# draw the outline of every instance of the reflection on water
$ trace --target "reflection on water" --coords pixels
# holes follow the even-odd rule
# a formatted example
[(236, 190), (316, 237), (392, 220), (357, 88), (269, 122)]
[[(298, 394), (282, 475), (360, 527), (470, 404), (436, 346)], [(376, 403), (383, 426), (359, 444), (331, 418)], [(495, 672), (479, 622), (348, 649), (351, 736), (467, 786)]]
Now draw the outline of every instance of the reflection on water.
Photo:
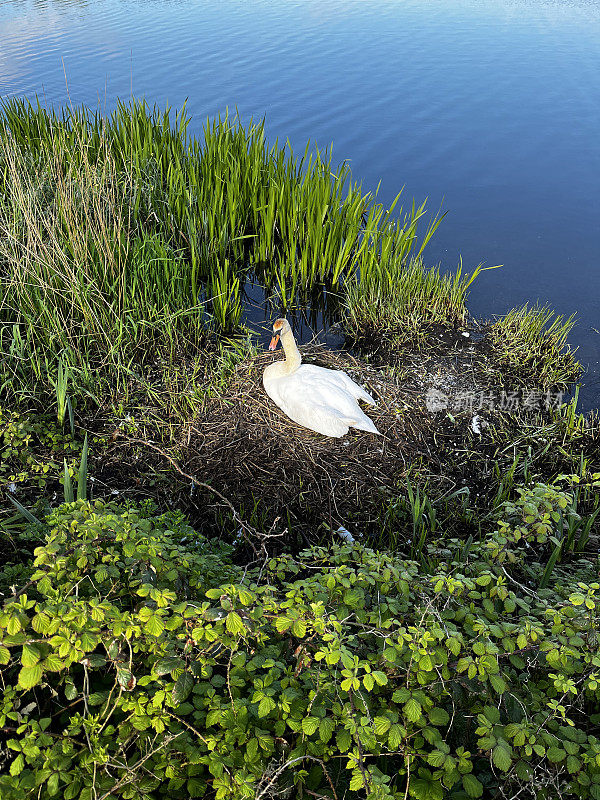
[(269, 139), (289, 140), (298, 153), (310, 138), (322, 147), (334, 142), (334, 160), (348, 159), (364, 189), (374, 189), (381, 179), (380, 200), (388, 204), (404, 184), (408, 197), (429, 198), (433, 211), (443, 202), (449, 213), (428, 249), (429, 260), (454, 269), (461, 253), (467, 270), (480, 262), (504, 265), (503, 269), (484, 273), (473, 288), (470, 306), (474, 314), (489, 317), (528, 300), (547, 302), (566, 316), (576, 311), (580, 321), (571, 338), (590, 370), (582, 396), (585, 406), (600, 405), (600, 329), (600, 230), (598, 226), (600, 157), (596, 134), (600, 128), (600, 0), (173, 0), (0, 0), (0, 94), (41, 96), (46, 103), (83, 103), (112, 110), (118, 96), (145, 95), (149, 102), (180, 107), (186, 99), (194, 117), (190, 132), (199, 133), (206, 116), (237, 107), (243, 120), (265, 116)]
[(343, 346), (345, 337), (337, 324), (340, 299), (335, 293), (320, 289), (307, 296), (298, 296), (297, 301), (286, 309), (278, 303), (277, 298), (260, 283), (248, 280), (244, 287), (244, 308), (243, 321), (253, 333), (261, 344), (267, 345), (272, 335), (272, 325), (276, 318), (285, 317), (291, 323), (297, 342), (304, 344), (315, 340), (331, 349), (338, 349)]

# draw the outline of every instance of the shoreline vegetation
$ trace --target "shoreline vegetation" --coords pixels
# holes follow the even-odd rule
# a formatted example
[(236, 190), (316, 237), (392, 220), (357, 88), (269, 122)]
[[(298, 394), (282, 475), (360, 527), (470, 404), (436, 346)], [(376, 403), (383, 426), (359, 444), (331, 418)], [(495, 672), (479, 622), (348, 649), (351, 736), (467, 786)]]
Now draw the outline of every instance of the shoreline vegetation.
[[(443, 218), (413, 204), (386, 209), (354, 182), (346, 165), (333, 169), (331, 155), (306, 149), (303, 158), (265, 140), (263, 126), (226, 117), (207, 122), (202, 142), (188, 136), (185, 109), (175, 117), (132, 100), (106, 119), (83, 108), (53, 112), (19, 99), (0, 106), (0, 680), (0, 795), (3, 800), (114, 800), (307, 798), (389, 800), (600, 798), (600, 436), (598, 416), (578, 413), (576, 382), (582, 370), (566, 341), (573, 323), (544, 308), (524, 306), (485, 324), (468, 317), (468, 290), (485, 268), (448, 274), (427, 265), (427, 245)], [(262, 284), (276, 317), (332, 297), (334, 322), (345, 336), (346, 348), (330, 353), (315, 342), (301, 347), (304, 360), (348, 372), (378, 400), (371, 414), (382, 438), (357, 433), (332, 440), (294, 426), (264, 395), (260, 375), (273, 356), (257, 349), (244, 322), (245, 286)]]

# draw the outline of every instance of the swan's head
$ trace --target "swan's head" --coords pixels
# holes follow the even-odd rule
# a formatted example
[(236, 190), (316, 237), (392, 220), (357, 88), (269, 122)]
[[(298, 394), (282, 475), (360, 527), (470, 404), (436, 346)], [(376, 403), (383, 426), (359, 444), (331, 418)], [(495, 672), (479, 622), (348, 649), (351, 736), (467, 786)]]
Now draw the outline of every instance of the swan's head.
[(280, 337), (291, 331), (291, 327), (288, 321), (283, 318), (279, 318), (274, 322), (273, 327), (273, 338), (272, 338), (269, 346), (269, 350), (275, 350), (279, 341)]

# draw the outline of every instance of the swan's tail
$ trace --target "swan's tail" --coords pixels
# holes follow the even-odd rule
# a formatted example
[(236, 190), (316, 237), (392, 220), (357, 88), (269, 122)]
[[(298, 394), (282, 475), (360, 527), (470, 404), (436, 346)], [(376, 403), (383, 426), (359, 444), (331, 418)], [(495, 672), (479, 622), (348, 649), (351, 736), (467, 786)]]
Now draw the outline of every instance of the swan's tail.
[(365, 402), (369, 405), (374, 406), (376, 405), (376, 402), (370, 394), (361, 388), (361, 392), (357, 399), (363, 400)]
[(349, 420), (349, 425), (357, 429), (362, 430), (376, 434), (381, 435), (381, 433), (376, 427), (372, 420), (366, 415), (362, 415), (361, 417), (355, 420)]

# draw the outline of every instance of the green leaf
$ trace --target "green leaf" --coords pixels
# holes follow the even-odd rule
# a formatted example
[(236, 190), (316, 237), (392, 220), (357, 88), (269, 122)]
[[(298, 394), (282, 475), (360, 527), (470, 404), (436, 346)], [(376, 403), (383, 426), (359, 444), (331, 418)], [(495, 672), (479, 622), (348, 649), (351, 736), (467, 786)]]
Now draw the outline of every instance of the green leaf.
[(343, 595), (343, 603), (348, 606), (352, 608), (357, 606), (361, 599), (361, 593), (357, 591), (353, 590), (346, 590)]
[(24, 689), (29, 689), (38, 684), (42, 678), (42, 668), (40, 664), (36, 664), (29, 667), (24, 667), (19, 671), (18, 682), (19, 686)]
[[(600, 784), (596, 783), (592, 783), (589, 787), (589, 792), (591, 797), (595, 800), (600, 800)], [(581, 784), (583, 775), (579, 776), (579, 781)]]
[(145, 625), (146, 632), (153, 636), (158, 637), (163, 633), (164, 629), (164, 622), (162, 617), (158, 614), (154, 614), (149, 617)]
[(438, 750), (433, 750), (427, 757), (427, 763), (432, 766), (437, 768), (442, 767), (444, 763), (446, 758), (446, 754)]
[(468, 796), (472, 798), (478, 798), (482, 796), (483, 792), (483, 785), (473, 774), (469, 773), (462, 776), (463, 787)]
[(453, 637), (446, 639), (446, 645), (452, 654), (456, 657), (458, 656), (461, 650), (461, 644), (459, 640)]
[(24, 757), (21, 752), (13, 761), (10, 766), (9, 771), (12, 776), (16, 776), (20, 774), (25, 766), (25, 762)]
[(334, 720), (330, 717), (325, 717), (320, 720), (319, 725), (319, 737), (322, 742), (327, 743), (332, 738), (333, 732), (335, 728), (335, 724)]
[(199, 778), (193, 777), (188, 779), (186, 786), (187, 792), (190, 798), (203, 797), (206, 792), (206, 782)]
[(506, 745), (498, 744), (493, 750), (492, 755), (492, 759), (495, 766), (499, 769), (505, 772), (509, 770), (512, 764), (511, 752)]
[(388, 741), (390, 749), (397, 750), (401, 745), (403, 741), (403, 732), (401, 726), (397, 724), (391, 726), (388, 737)]
[(500, 722), (500, 713), (497, 707), (488, 705), (484, 707), (484, 715), (487, 719), (487, 720), (493, 724), (496, 724)]
[(410, 795), (418, 800), (444, 800), (445, 793), (440, 782), (424, 778), (413, 778), (411, 775), (411, 780), (409, 786), (409, 791)]
[(252, 738), (248, 743), (246, 749), (246, 760), (251, 763), (257, 760), (259, 744), (257, 738)]
[(319, 719), (315, 717), (307, 717), (302, 720), (302, 724), (301, 724), (303, 732), (308, 735), (313, 735), (316, 731), (319, 726)]
[(275, 701), (269, 696), (265, 696), (260, 700), (258, 708), (258, 716), (261, 718), (266, 717), (270, 712), (270, 711), (276, 707)]
[(555, 746), (551, 746), (548, 750), (546, 755), (549, 761), (553, 763), (557, 763), (565, 759), (566, 755), (567, 755), (565, 750)]
[(68, 785), (63, 787), (63, 800), (74, 800), (74, 798), (79, 798), (85, 796), (82, 794), (80, 794), (81, 790), (81, 784), (80, 780), (76, 778)]
[(581, 768), (581, 761), (576, 757), (572, 755), (569, 755), (566, 762), (567, 771), (572, 774), (578, 772)]
[(194, 679), (190, 673), (186, 671), (181, 674), (176, 681), (172, 691), (172, 698), (175, 703), (179, 704), (185, 701), (192, 691), (194, 684)]
[(530, 765), (521, 758), (515, 765), (515, 770), (517, 774), (521, 781), (526, 782), (530, 781), (532, 773)]
[(78, 473), (77, 500), (87, 500), (87, 474), (88, 452), (88, 436), (86, 431), (85, 436), (80, 465)]
[(442, 726), (448, 724), (450, 716), (446, 710), (438, 707), (435, 707), (428, 712), (429, 718), (432, 724), (438, 726)]
[(429, 655), (425, 655), (420, 658), (418, 663), (419, 669), (427, 672), (432, 671), (433, 667), (433, 663)]
[(97, 646), (99, 641), (99, 637), (87, 631), (83, 631), (80, 636), (80, 641), (81, 647), (85, 652), (89, 652), (94, 650)]
[(44, 613), (38, 613), (32, 618), (31, 623), (33, 630), (38, 633), (45, 634), (49, 631), (51, 621), (49, 617)]
[(510, 597), (509, 597), (504, 600), (504, 608), (507, 613), (513, 613), (516, 609), (516, 604), (512, 598)]
[(240, 616), (234, 610), (227, 615), (226, 622), (226, 626), (228, 631), (234, 635), (243, 633), (245, 631), (245, 627)]
[(376, 716), (374, 720), (374, 730), (377, 735), (382, 736), (387, 733), (391, 726), (391, 722), (389, 718), (380, 716)]
[(63, 459), (64, 465), (63, 477), (64, 491), (64, 498), (66, 503), (70, 503), (74, 501), (74, 496), (70, 474), (66, 459)]
[(345, 729), (339, 729), (336, 734), (336, 742), (338, 749), (342, 752), (346, 752), (349, 750), (352, 743), (352, 739), (350, 733)]
[(385, 673), (381, 671), (376, 670), (371, 673), (377, 683), (381, 686), (387, 685), (388, 681), (388, 677)]
[(41, 523), (30, 511), (25, 508), (14, 498), (10, 495), (7, 495), (8, 499), (17, 509), (22, 516), (30, 522), (41, 526)]
[(286, 616), (282, 616), (284, 617), (279, 617), (275, 620), (275, 624), (276, 630), (280, 633), (282, 633), (289, 629), (292, 624), (292, 620)]
[(22, 628), (22, 624), (20, 618), (16, 615), (12, 615), (8, 621), (7, 626), (7, 631), (9, 635), (13, 636), (20, 632)]
[(295, 637), (299, 638), (303, 638), (306, 634), (307, 627), (305, 619), (298, 619), (293, 622), (292, 628), (292, 632)]
[(586, 599), (584, 595), (580, 593), (574, 593), (570, 595), (569, 600), (573, 605), (578, 606), (584, 604)]
[(48, 778), (47, 785), (47, 789), (49, 796), (54, 796), (58, 793), (59, 789), (59, 772), (55, 772)]
[(498, 694), (503, 694), (507, 688), (505, 680), (501, 676), (494, 674), (488, 675), (490, 683), (494, 689)]
[(404, 706), (404, 712), (408, 720), (412, 722), (416, 722), (420, 720), (422, 710), (421, 705), (415, 698), (411, 698)]
[(242, 588), (238, 588), (238, 596), (240, 601), (242, 605), (247, 606), (251, 605), (255, 598), (254, 594), (246, 589)]
[(49, 653), (42, 663), (42, 668), (46, 671), (60, 671), (65, 665), (65, 660), (58, 655), (54, 653)]
[(357, 791), (364, 787), (364, 778), (360, 770), (357, 769), (353, 771), (349, 787), (351, 791)]
[(0, 665), (5, 665), (9, 663), (10, 659), (10, 653), (9, 649), (5, 647), (0, 645)]
[(185, 667), (185, 663), (181, 658), (170, 656), (159, 659), (154, 666), (154, 671), (160, 676), (174, 672), (174, 671)]

